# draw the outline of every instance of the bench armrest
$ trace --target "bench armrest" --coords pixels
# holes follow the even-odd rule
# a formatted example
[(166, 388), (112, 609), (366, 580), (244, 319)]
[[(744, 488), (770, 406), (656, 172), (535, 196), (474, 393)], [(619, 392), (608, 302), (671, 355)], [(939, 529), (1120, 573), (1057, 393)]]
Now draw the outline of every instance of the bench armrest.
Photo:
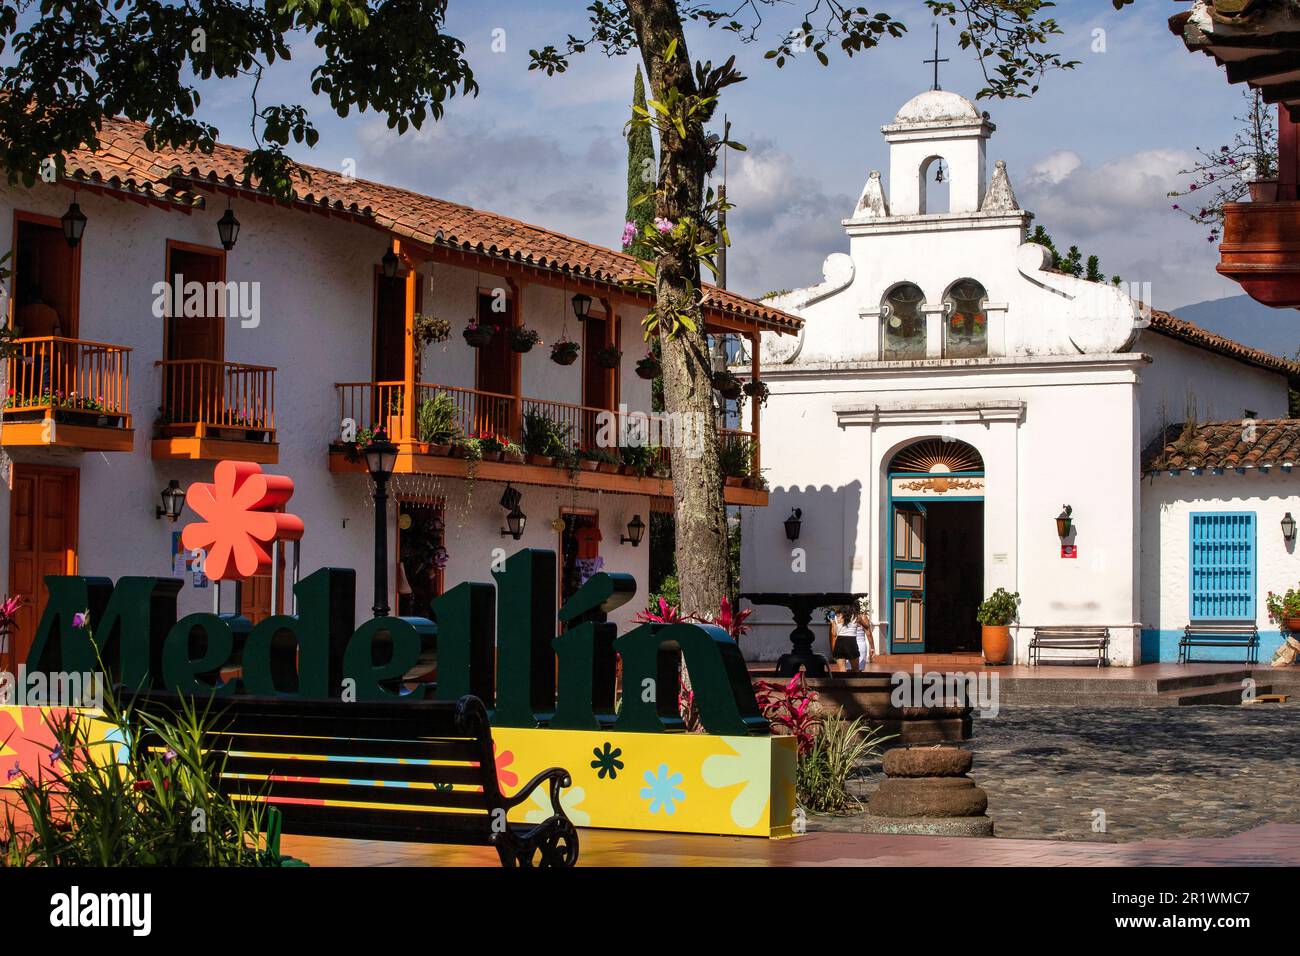
[(513, 796), (504, 799), (503, 805), (507, 810), (524, 802), (543, 782), (550, 781), (550, 799), (554, 815), (568, 820), (560, 801), (560, 791), (570, 786), (572, 782), (569, 772), (561, 768), (550, 768), (539, 773), (527, 783)]

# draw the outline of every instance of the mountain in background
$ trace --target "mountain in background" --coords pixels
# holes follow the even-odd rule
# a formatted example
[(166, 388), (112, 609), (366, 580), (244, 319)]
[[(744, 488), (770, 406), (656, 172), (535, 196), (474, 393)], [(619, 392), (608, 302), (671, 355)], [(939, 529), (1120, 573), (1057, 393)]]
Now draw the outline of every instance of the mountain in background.
[(1244, 295), (1199, 302), (1171, 310), (1175, 316), (1243, 344), (1289, 358), (1294, 357), (1300, 347), (1300, 311), (1293, 309), (1274, 309), (1263, 305)]

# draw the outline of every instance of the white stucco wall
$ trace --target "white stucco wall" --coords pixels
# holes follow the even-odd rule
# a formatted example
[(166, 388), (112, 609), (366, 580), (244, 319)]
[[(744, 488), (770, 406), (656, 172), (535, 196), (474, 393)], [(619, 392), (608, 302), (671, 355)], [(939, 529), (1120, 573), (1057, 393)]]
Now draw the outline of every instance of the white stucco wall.
[[(1261, 635), (1261, 661), (1266, 662), (1282, 640), (1277, 625), (1268, 620), (1264, 599), (1269, 590), (1279, 593), (1300, 586), (1300, 559), (1295, 542), (1285, 543), (1281, 530), (1281, 520), (1288, 511), (1300, 521), (1300, 475), (1274, 467), (1266, 475), (1254, 469), (1240, 475), (1231, 470), (1222, 475), (1182, 473), (1173, 476), (1163, 473), (1142, 482), (1142, 612), (1145, 656), (1148, 660), (1177, 661), (1177, 642), (1190, 618), (1190, 515), (1194, 513), (1254, 513), (1256, 528), (1256, 623)], [(1240, 660), (1240, 652), (1197, 648), (1196, 659), (1226, 658)]]
[[(227, 280), (260, 282), (261, 321), (256, 328), (242, 328), (236, 316), (225, 322), (225, 360), (275, 366), (279, 463), (264, 469), (296, 480), (290, 510), (305, 521), (302, 574), (323, 566), (353, 567), (358, 572), (357, 621), (370, 617), (373, 540), (373, 504), (365, 475), (329, 473), (326, 445), (339, 435), (339, 401), (334, 383), (370, 381), (372, 377), (374, 267), (388, 244), (382, 232), (340, 220), (248, 202), (234, 203), (242, 227), (236, 247), (227, 254)], [(214, 462), (153, 461), (149, 454), (152, 426), (160, 400), (163, 321), (152, 316), (153, 285), (163, 278), (167, 239), (218, 247), (216, 224), (225, 203), (186, 215), (81, 191), (77, 198), (89, 220), (82, 244), (79, 337), (132, 347), (130, 363), (130, 410), (134, 417), (135, 447), (131, 453), (86, 453), (57, 449), (12, 449), (14, 460), (77, 467), (80, 471), (79, 570), (90, 575), (171, 574), (171, 533), (181, 527), (154, 518), (159, 492), (173, 477), (183, 485), (211, 479)], [(446, 497), (449, 559), (444, 581), (448, 588), (465, 579), (490, 581), (489, 566), (495, 548), (542, 547), (558, 550), (558, 534), (549, 526), (562, 506), (599, 510), (606, 569), (634, 574), (643, 592), (616, 617), (628, 619), (643, 602), (650, 549), (617, 542), (633, 512), (648, 521), (648, 498), (524, 487), (522, 508), (530, 517), (523, 541), (501, 538), (500, 484), (478, 481), (468, 504), (464, 481), (406, 476), (394, 481), (394, 494)], [(475, 284), (491, 285), (493, 277), (450, 266), (424, 266), (424, 308), (452, 321), (451, 341), (429, 347), (424, 357), (423, 381), (474, 386), (474, 356), (459, 334), (474, 308)], [(525, 284), (523, 320), (538, 328), (547, 344), (522, 357), (522, 394), (557, 401), (581, 403), (581, 363), (563, 369), (549, 360), (549, 346), (559, 335), (563, 291)], [(0, 221), (12, 224), (15, 209), (58, 217), (73, 194), (60, 186), (28, 188), (0, 187)], [(639, 356), (640, 310), (630, 309), (623, 315), (622, 399), (635, 409), (649, 407), (649, 386), (630, 371)], [(213, 591), (186, 584), (180, 596), (180, 613), (210, 609)], [(0, 491), (0, 540), (8, 541), (10, 507), (8, 483)], [(8, 548), (0, 549), (0, 573), (8, 585)], [(570, 315), (569, 335), (581, 339)], [(390, 554), (396, 531), (390, 518)]]

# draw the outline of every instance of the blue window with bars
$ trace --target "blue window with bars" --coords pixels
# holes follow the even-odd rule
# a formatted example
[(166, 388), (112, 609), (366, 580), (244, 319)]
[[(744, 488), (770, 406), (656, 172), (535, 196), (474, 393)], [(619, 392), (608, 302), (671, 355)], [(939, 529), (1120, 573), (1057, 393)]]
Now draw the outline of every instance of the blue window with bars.
[(1192, 620), (1255, 620), (1256, 527), (1254, 513), (1192, 513), (1191, 518), (1191, 557), (1190, 616)]

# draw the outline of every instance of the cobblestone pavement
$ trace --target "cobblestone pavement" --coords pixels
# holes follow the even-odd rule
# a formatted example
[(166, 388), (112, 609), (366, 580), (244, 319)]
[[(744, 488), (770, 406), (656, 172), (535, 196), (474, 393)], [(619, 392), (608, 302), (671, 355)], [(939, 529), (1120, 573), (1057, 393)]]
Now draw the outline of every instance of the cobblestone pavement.
[[(972, 777), (987, 793), (998, 837), (1120, 842), (1136, 840), (1226, 836), (1269, 822), (1300, 824), (1300, 705), (1256, 705), (1252, 707), (1176, 707), (1125, 710), (1064, 707), (1004, 707), (996, 720), (976, 719), (973, 738), (965, 744), (975, 755)], [(809, 830), (861, 830), (861, 811), (843, 816), (810, 815)], [(881, 780), (879, 761), (869, 765), (874, 774), (853, 783), (853, 790), (864, 803)], [(1094, 832), (1094, 820), (1104, 823), (1104, 832)]]

